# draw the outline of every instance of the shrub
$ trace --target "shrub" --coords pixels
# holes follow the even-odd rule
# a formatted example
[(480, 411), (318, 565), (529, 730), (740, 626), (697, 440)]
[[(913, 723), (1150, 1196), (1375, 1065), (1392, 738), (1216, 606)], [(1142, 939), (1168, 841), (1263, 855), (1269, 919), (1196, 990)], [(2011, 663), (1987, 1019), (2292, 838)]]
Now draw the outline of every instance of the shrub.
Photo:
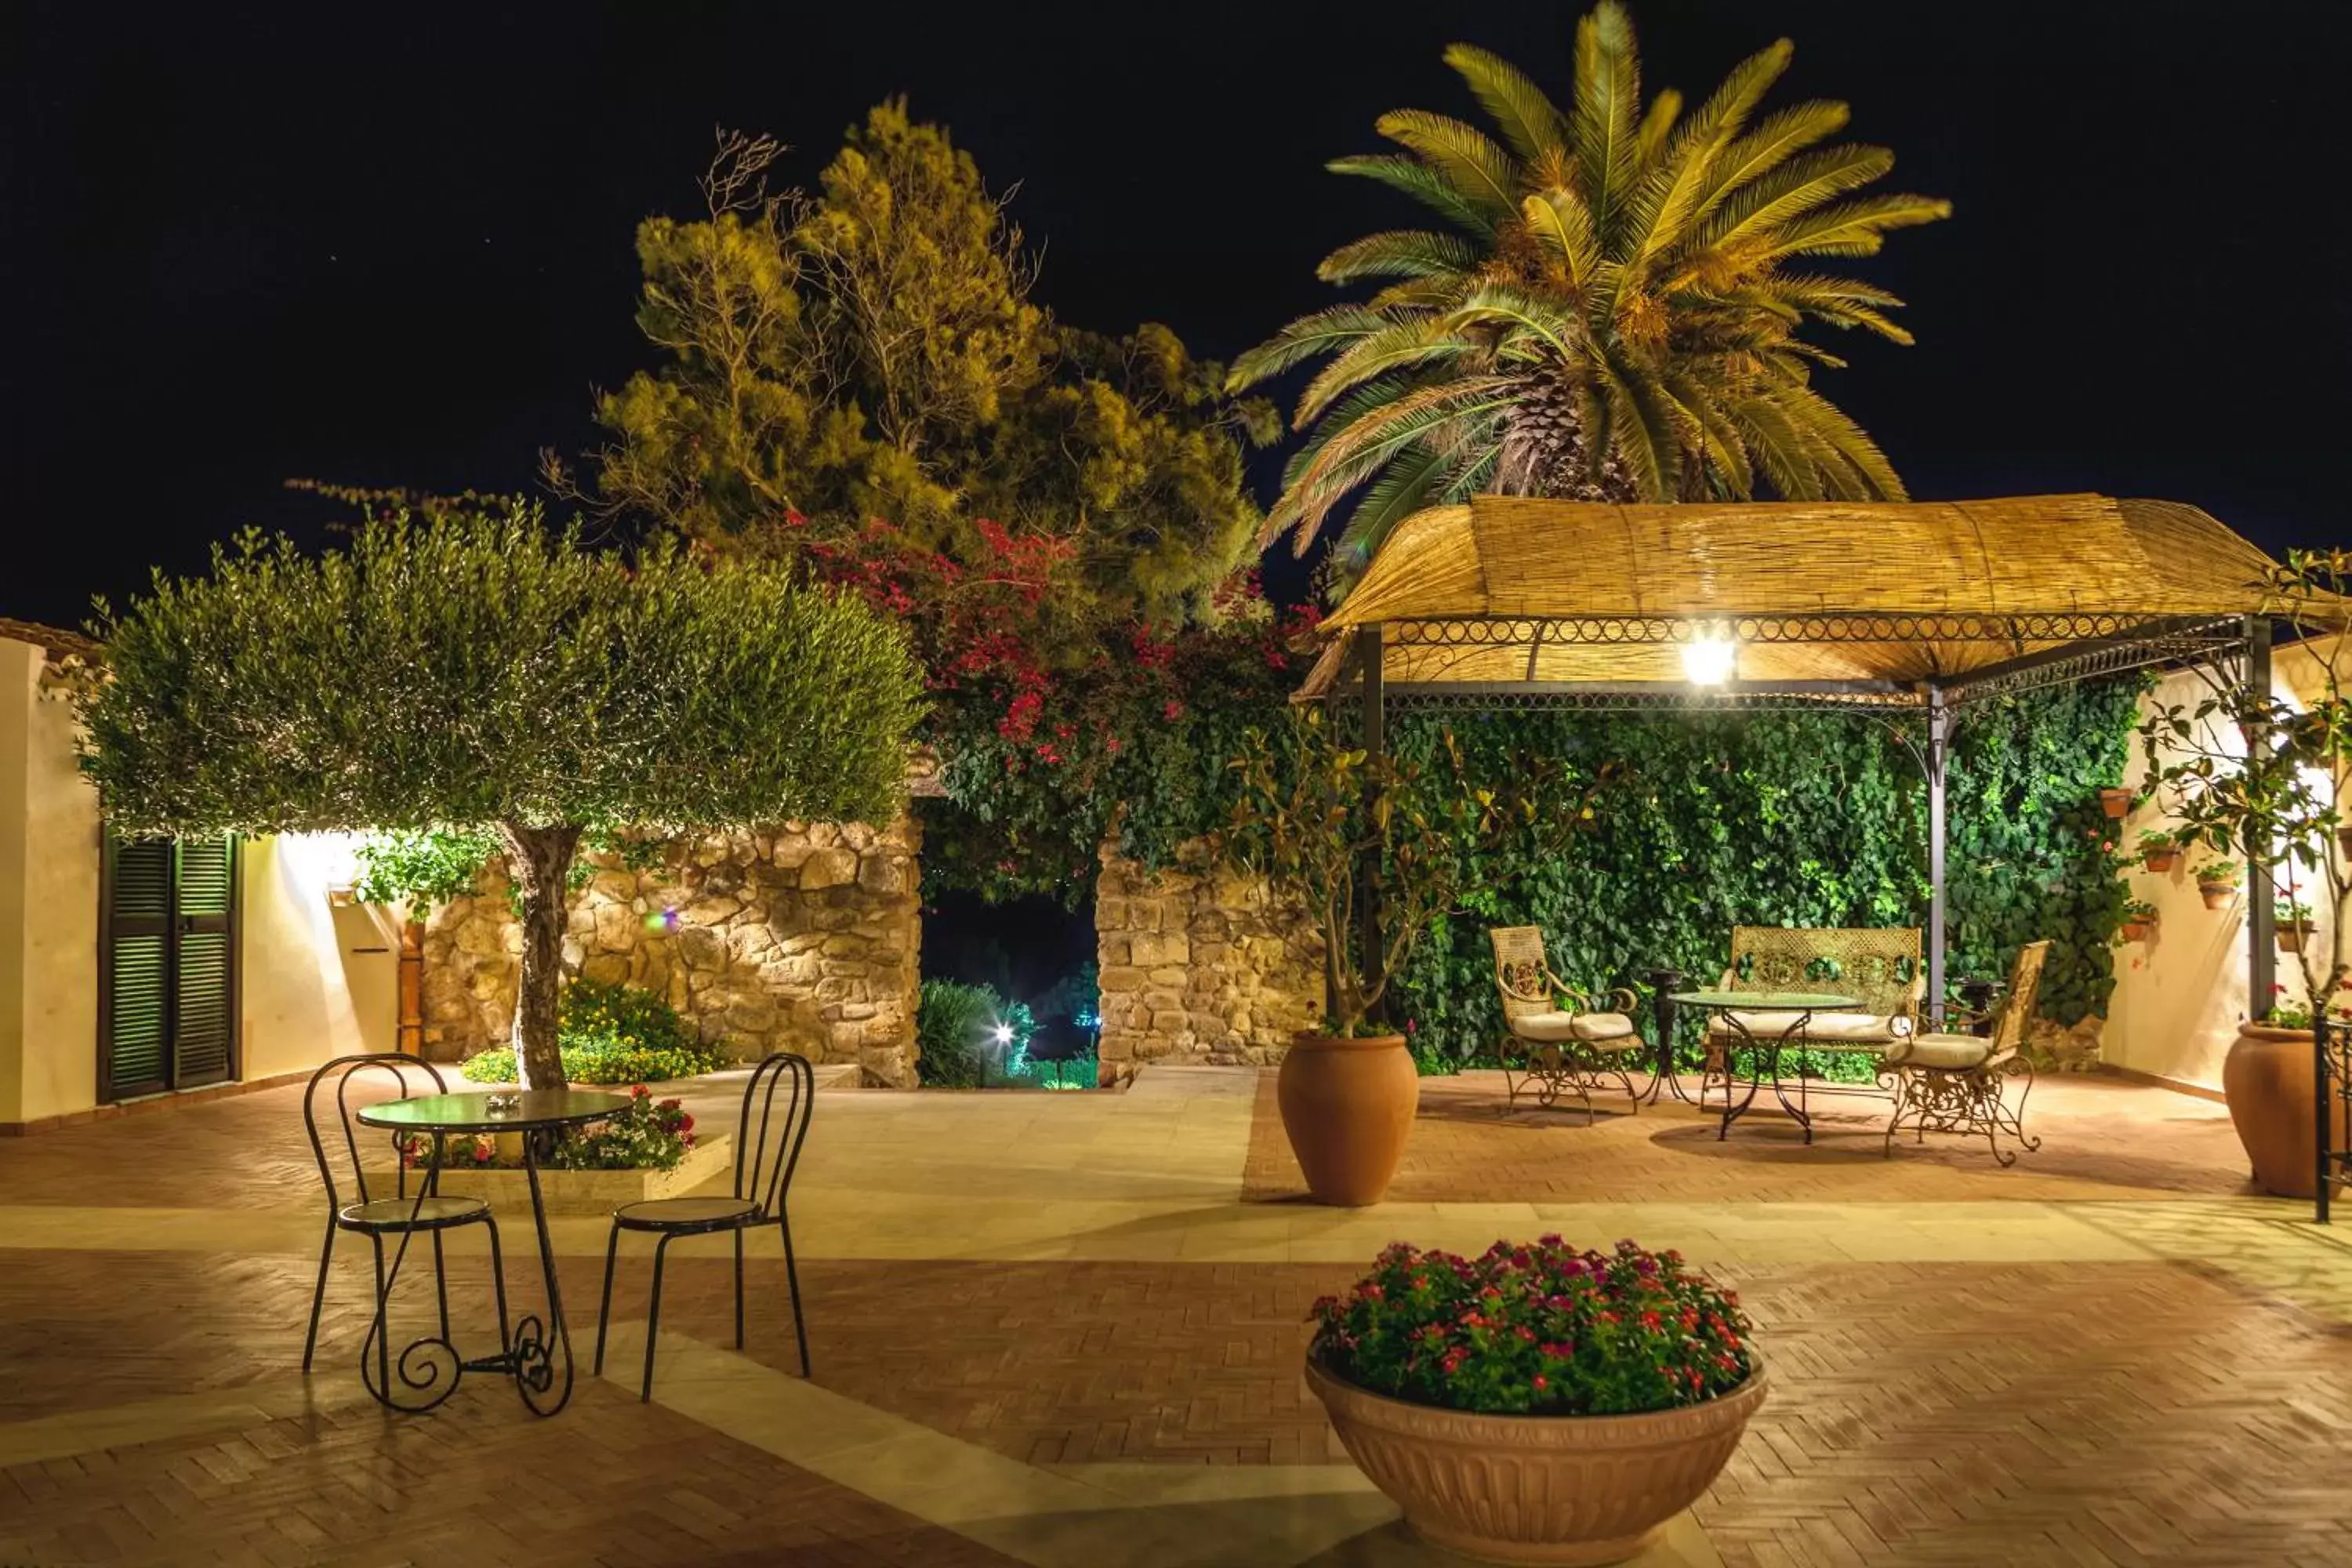
[[(619, 983), (604, 984), (583, 979), (572, 982), (562, 997), (558, 1038), (564, 1073), (569, 1081), (600, 1085), (632, 1084), (690, 1078), (733, 1065), (724, 1049), (695, 1040), (674, 1008), (653, 992)], [(515, 1059), (510, 1047), (497, 1047), (478, 1053), (462, 1064), (461, 1076), (475, 1082), (515, 1082)]]
[(983, 1040), (1005, 1010), (1001, 997), (990, 986), (934, 980), (922, 983), (917, 1023), (919, 1076), (925, 1084), (949, 1088), (973, 1088), (980, 1083)]
[(1728, 1392), (1748, 1377), (1754, 1363), (1745, 1345), (1749, 1326), (1732, 1292), (1718, 1290), (1706, 1276), (1687, 1271), (1678, 1252), (1652, 1253), (1622, 1240), (1613, 1252), (1577, 1251), (1554, 1234), (1530, 1247), (1499, 1241), (1475, 1260), (1397, 1243), (1381, 1252), (1373, 1269), (1345, 1296), (1316, 1302), (1313, 1352), (1330, 1372), (1372, 1392), (1406, 1402), (1475, 1412), (1571, 1415), (1637, 1413), (1696, 1404)]

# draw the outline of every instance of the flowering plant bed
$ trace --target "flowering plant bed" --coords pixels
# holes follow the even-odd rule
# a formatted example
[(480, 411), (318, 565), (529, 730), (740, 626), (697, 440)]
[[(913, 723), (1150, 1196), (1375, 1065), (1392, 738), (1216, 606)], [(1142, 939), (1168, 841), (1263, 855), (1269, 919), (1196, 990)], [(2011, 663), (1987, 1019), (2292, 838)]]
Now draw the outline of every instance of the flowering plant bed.
[[(676, 1098), (656, 1100), (646, 1088), (635, 1086), (627, 1107), (608, 1120), (570, 1131), (539, 1164), (545, 1207), (551, 1213), (595, 1213), (620, 1204), (684, 1194), (725, 1172), (730, 1166), (730, 1139), (723, 1133), (705, 1139), (695, 1131), (693, 1119)], [(446, 1194), (485, 1197), (496, 1206), (529, 1208), (529, 1193), (519, 1134), (446, 1134), (440, 1137), (439, 1191)], [(429, 1134), (411, 1134), (395, 1141), (398, 1163), (411, 1171), (425, 1170), (435, 1164), (435, 1139)]]
[(1675, 1252), (1648, 1253), (1628, 1240), (1609, 1254), (1572, 1249), (1554, 1235), (1530, 1247), (1500, 1242), (1475, 1260), (1395, 1244), (1347, 1297), (1319, 1300), (1306, 1376), (1349, 1454), (1423, 1538), (1468, 1556), (1525, 1563), (1591, 1564), (1623, 1562), (1653, 1544), (1672, 1517), (1696, 1501), (1729, 1459), (1767, 1387), (1735, 1297), (1685, 1268)]
[(1745, 1339), (1749, 1326), (1732, 1292), (1718, 1290), (1672, 1250), (1653, 1254), (1622, 1240), (1612, 1253), (1573, 1250), (1557, 1235), (1529, 1246), (1498, 1242), (1475, 1260), (1397, 1243), (1381, 1253), (1373, 1270), (1344, 1298), (1326, 1298), (1316, 1304), (1315, 1353), (1326, 1367), (1365, 1389), (1412, 1403), (1486, 1413), (1591, 1415), (1650, 1411), (1701, 1402), (1737, 1387), (1752, 1371)]

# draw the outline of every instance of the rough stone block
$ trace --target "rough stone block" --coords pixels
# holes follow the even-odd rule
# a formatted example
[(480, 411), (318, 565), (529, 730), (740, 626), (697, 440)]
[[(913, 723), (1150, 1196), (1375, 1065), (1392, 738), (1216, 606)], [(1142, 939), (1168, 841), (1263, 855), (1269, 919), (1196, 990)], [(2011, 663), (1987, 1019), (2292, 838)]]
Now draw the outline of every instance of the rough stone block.
[(852, 883), (858, 876), (859, 858), (854, 850), (836, 847), (813, 850), (800, 867), (799, 887), (804, 891), (835, 889)]

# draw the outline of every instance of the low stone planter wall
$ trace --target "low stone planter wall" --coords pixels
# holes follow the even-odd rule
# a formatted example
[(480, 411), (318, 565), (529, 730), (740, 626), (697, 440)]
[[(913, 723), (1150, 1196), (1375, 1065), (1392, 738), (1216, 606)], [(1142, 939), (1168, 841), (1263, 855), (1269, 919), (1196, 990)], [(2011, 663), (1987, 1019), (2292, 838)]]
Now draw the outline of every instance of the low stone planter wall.
[[(685, 1195), (709, 1180), (725, 1175), (731, 1166), (731, 1137), (722, 1133), (700, 1139), (674, 1170), (541, 1170), (540, 1178), (545, 1206), (550, 1215), (603, 1214), (620, 1205), (649, 1199)], [(528, 1174), (521, 1168), (445, 1169), (437, 1190), (445, 1195), (485, 1197), (501, 1217), (519, 1215), (527, 1220), (530, 1211)], [(383, 1193), (391, 1191), (396, 1170), (389, 1163), (369, 1166), (372, 1192), (381, 1177)], [(412, 1181), (422, 1173), (411, 1171)]]

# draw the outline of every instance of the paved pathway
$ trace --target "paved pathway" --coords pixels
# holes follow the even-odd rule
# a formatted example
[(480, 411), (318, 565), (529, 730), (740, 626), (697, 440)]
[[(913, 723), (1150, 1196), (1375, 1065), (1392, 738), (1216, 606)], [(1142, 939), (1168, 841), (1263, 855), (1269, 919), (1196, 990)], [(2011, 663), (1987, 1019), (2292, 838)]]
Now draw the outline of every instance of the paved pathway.
[[(749, 1345), (733, 1352), (724, 1243), (674, 1246), (655, 1405), (634, 1399), (646, 1272), (643, 1250), (625, 1245), (613, 1361), (562, 1416), (537, 1422), (485, 1379), (426, 1418), (386, 1417), (360, 1394), (353, 1362), (367, 1314), (360, 1259), (341, 1260), (315, 1373), (298, 1372), (320, 1221), (293, 1090), (275, 1090), (0, 1143), (0, 1564), (396, 1563), (1245, 1564), (1429, 1563), (1342, 1454), (1297, 1373), (1307, 1304), (1394, 1237), (1464, 1248), (1543, 1230), (1679, 1247), (1742, 1291), (1772, 1365), (1776, 1391), (1725, 1477), (1654, 1557), (1656, 1563), (2343, 1564), (2352, 1535), (2352, 1237), (2311, 1227), (2304, 1207), (2247, 1196), (2221, 1107), (2106, 1080), (2044, 1085), (2042, 1152), (2004, 1173), (1962, 1144), (1900, 1145), (1889, 1160), (1859, 1121), (1808, 1149), (1759, 1116), (1724, 1142), (1680, 1108), (1601, 1118), (1503, 1113), (1491, 1079), (1432, 1082), (1394, 1203), (1349, 1213), (1303, 1204), (1260, 1074), (1159, 1068), (1123, 1095), (825, 1093), (794, 1197), (816, 1378), (797, 1376), (776, 1246), (754, 1238)], [(585, 1215), (554, 1226), (584, 1364), (604, 1230)], [(468, 1237), (448, 1268), (461, 1331), (488, 1331), (487, 1258)], [(687, 1091), (706, 1127), (731, 1126), (734, 1087), (722, 1078)]]

